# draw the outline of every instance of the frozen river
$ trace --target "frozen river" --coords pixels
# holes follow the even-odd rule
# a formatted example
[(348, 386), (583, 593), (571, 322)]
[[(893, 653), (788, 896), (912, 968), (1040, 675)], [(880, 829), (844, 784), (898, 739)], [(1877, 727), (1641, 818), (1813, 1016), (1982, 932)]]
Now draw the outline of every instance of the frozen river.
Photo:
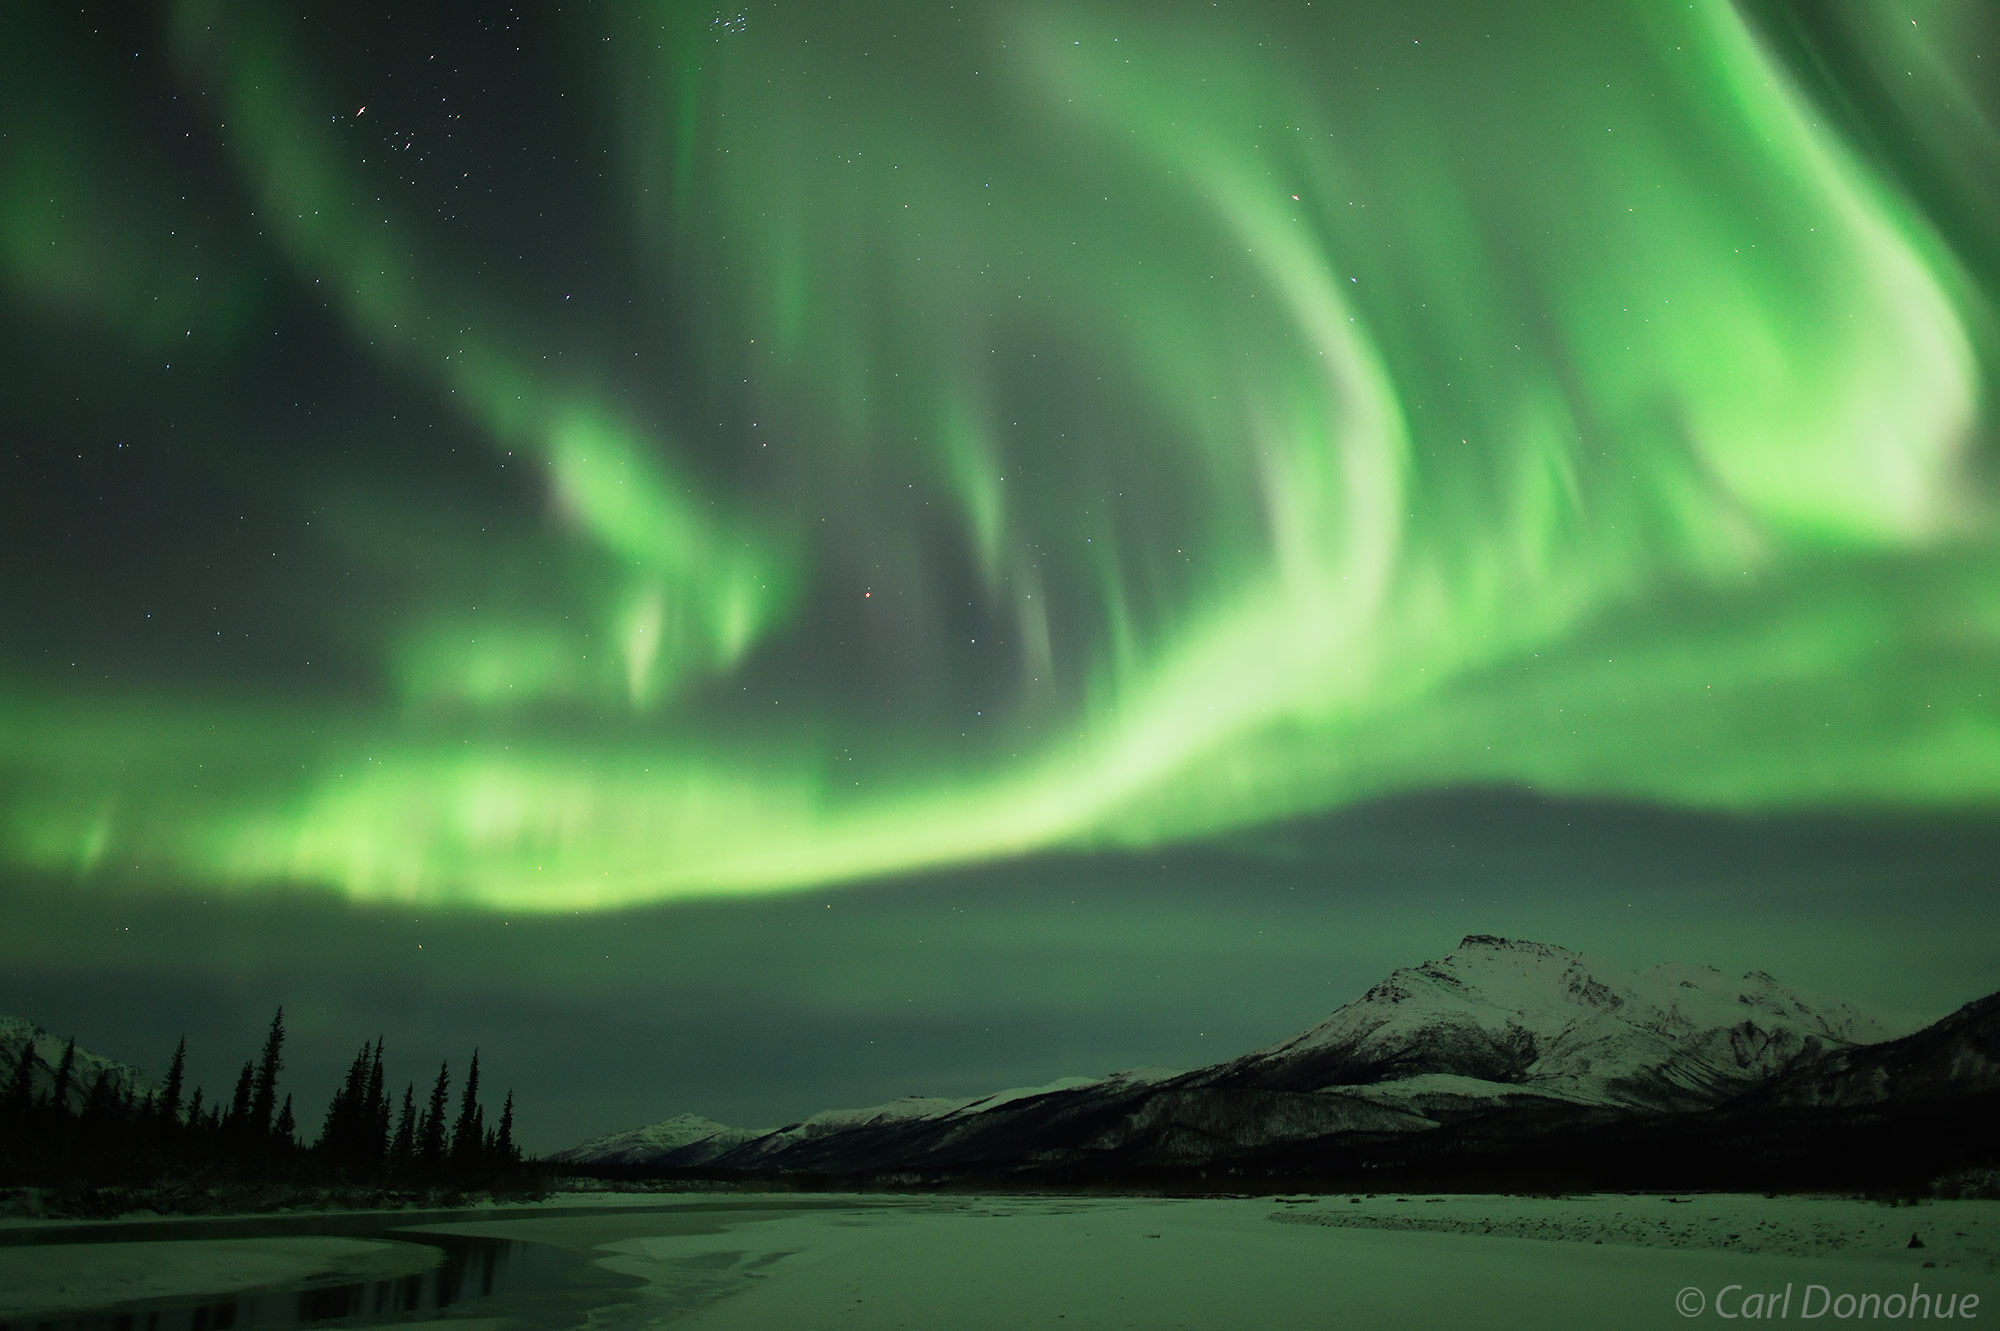
[(9, 1331), (216, 1331), (313, 1325), (343, 1328), (445, 1320), (458, 1331), (546, 1328), (1079, 1327), (1662, 1327), (1748, 1320), (1826, 1325), (2000, 1321), (2000, 1202), (1937, 1202), (1895, 1207), (1859, 1200), (1726, 1196), (1157, 1198), (681, 1194), (565, 1197), (539, 1207), (0, 1229), (0, 1323)]

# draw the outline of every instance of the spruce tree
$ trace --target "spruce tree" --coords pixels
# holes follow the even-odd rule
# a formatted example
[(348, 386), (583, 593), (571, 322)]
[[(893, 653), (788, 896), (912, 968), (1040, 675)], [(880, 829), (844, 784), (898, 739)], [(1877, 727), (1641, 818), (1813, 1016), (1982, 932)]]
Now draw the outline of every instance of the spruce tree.
[(22, 1047), (5, 1098), (5, 1111), (10, 1118), (25, 1119), (33, 1106), (33, 1070), (36, 1052), (36, 1040), (31, 1036)]
[(255, 1081), (255, 1070), (252, 1061), (245, 1061), (232, 1096), (230, 1106), (222, 1125), (226, 1133), (240, 1137), (249, 1126)]
[(345, 1102), (345, 1089), (337, 1088), (325, 1114), (320, 1135), (314, 1149), (330, 1157), (339, 1156), (348, 1113)]
[(389, 1154), (392, 1162), (399, 1166), (406, 1165), (411, 1161), (415, 1150), (415, 1139), (416, 1113), (414, 1104), (413, 1083), (408, 1083), (406, 1087), (398, 1120)]
[(198, 1130), (205, 1126), (203, 1112), (204, 1091), (198, 1086), (188, 1102), (185, 1121), (187, 1128)]
[(379, 1034), (374, 1046), (358, 1127), (361, 1138), (361, 1149), (357, 1155), (371, 1163), (379, 1162), (385, 1152), (387, 1131), (386, 1126), (388, 1111), (385, 1095), (382, 1060), (383, 1040)]
[(112, 1084), (110, 1070), (106, 1067), (100, 1069), (92, 1080), (84, 1102), (81, 1116), (86, 1123), (97, 1124), (113, 1116), (118, 1089)]
[(317, 1148), (335, 1162), (348, 1162), (356, 1156), (360, 1140), (359, 1121), (363, 1112), (372, 1048), (364, 1042), (351, 1064), (342, 1085), (337, 1090), (329, 1106)]
[(441, 1063), (440, 1071), (429, 1098), (429, 1103), (418, 1128), (417, 1154), (425, 1165), (434, 1166), (442, 1161), (446, 1146), (444, 1116), (448, 1100), (448, 1063)]
[(452, 1144), (452, 1155), (455, 1162), (462, 1165), (477, 1164), (480, 1151), (481, 1115), (477, 1099), (479, 1077), (478, 1052), (474, 1049), (461, 1101), (460, 1112), (453, 1131)]
[(274, 1140), (281, 1149), (290, 1150), (296, 1146), (296, 1133), (297, 1127), (293, 1107), (293, 1096), (288, 1092), (277, 1115), (273, 1130)]
[(248, 1134), (253, 1140), (262, 1141), (271, 1136), (277, 1074), (282, 1068), (282, 1048), (285, 1036), (282, 1004), (276, 1009), (255, 1073), (253, 1095), (248, 1110), (247, 1124)]
[(497, 1161), (504, 1167), (518, 1164), (520, 1158), (513, 1142), (513, 1098), (511, 1087), (507, 1093), (495, 1135), (494, 1154)]
[(184, 1034), (179, 1041), (172, 1059), (165, 1086), (159, 1104), (159, 1117), (170, 1124), (177, 1123), (185, 1075), (185, 1039)]
[(57, 1116), (66, 1117), (69, 1112), (67, 1101), (74, 1072), (76, 1037), (70, 1036), (56, 1071), (50, 1099), (50, 1107)]

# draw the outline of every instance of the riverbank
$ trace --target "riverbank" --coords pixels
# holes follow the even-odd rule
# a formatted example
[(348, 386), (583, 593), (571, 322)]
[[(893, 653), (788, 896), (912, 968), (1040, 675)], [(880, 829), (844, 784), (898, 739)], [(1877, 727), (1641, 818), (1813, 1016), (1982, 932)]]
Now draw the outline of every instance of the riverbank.
[(60, 1242), (0, 1248), (0, 1284), (27, 1289), (86, 1291), (91, 1308), (130, 1302), (168, 1270), (185, 1293), (196, 1270), (207, 1293), (222, 1276), (246, 1286), (357, 1278), (354, 1266), (437, 1235), (504, 1243), (560, 1256), (576, 1274), (535, 1297), (470, 1294), (439, 1314), (465, 1331), (660, 1328), (733, 1331), (772, 1327), (1214, 1327), (1351, 1324), (1496, 1328), (1685, 1326), (1690, 1306), (1709, 1316), (1744, 1316), (1745, 1300), (1789, 1298), (1790, 1317), (1838, 1298), (1954, 1299), (1959, 1321), (2000, 1315), (2000, 1202), (1939, 1200), (1901, 1206), (1848, 1197), (1616, 1194), (1557, 1197), (1412, 1195), (1165, 1198), (1045, 1195), (585, 1193), (528, 1205), (397, 1216), (377, 1212), (363, 1240), (301, 1234), (313, 1216), (255, 1217), (240, 1223), (284, 1226), (285, 1234), (176, 1243), (202, 1220), (156, 1222), (142, 1227), (148, 1242), (117, 1241), (128, 1225), (69, 1227), (32, 1236)]
[(127, 1242), (77, 1242), (0, 1247), (0, 1320), (38, 1319), (144, 1301), (231, 1295), (246, 1289), (343, 1284), (423, 1274), (439, 1264), (441, 1249), (418, 1243), (323, 1236), (264, 1236), (258, 1237)]

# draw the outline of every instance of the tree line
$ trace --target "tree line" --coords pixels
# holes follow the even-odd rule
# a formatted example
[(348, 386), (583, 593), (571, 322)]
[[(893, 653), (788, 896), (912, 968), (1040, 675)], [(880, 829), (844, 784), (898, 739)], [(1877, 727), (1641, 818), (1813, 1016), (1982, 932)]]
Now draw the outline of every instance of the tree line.
[(187, 1088), (185, 1036), (175, 1048), (164, 1084), (142, 1093), (109, 1066), (99, 1068), (79, 1097), (75, 1039), (68, 1040), (45, 1093), (37, 1088), (37, 1040), (26, 1040), (0, 1094), (0, 1183), (58, 1186), (69, 1184), (148, 1184), (170, 1179), (376, 1185), (434, 1190), (512, 1186), (533, 1170), (514, 1142), (514, 1097), (509, 1089), (496, 1120), (489, 1123), (482, 1098), (478, 1050), (473, 1051), (453, 1110), (449, 1062), (443, 1063), (420, 1106), (415, 1082), (405, 1083), (398, 1106), (385, 1076), (383, 1039), (363, 1043), (328, 1105), (315, 1138), (304, 1137), (291, 1092), (279, 1093), (286, 1033), (282, 1006), (276, 1010), (259, 1054), (245, 1061), (229, 1095), (209, 1098), (201, 1087)]

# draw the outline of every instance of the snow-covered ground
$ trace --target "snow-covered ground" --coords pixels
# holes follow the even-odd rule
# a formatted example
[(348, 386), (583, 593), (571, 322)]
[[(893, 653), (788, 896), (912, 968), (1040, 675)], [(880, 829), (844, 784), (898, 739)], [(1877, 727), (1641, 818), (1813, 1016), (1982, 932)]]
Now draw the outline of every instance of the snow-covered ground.
[[(1714, 1197), (1687, 1201), (1618, 1196), (1546, 1200), (1482, 1197), (1310, 1201), (1020, 1198), (940, 1199), (894, 1207), (784, 1214), (695, 1235), (637, 1236), (610, 1244), (605, 1264), (648, 1281), (642, 1301), (617, 1319), (704, 1329), (787, 1327), (1233, 1327), (1268, 1326), (1636, 1327), (1685, 1325), (1677, 1300), (1696, 1290), (1707, 1314), (1742, 1311), (1745, 1294), (1793, 1288), (1792, 1314), (1801, 1315), (1813, 1286), (1827, 1295), (1924, 1291), (1979, 1298), (1989, 1316), (2000, 1317), (2000, 1205), (1945, 1202), (1894, 1209), (1863, 1201)], [(1341, 1225), (1299, 1223), (1319, 1213), (1338, 1213)], [(1422, 1212), (1435, 1228), (1419, 1228), (1403, 1212)], [(1912, 1232), (1930, 1234), (1923, 1249), (1907, 1248)], [(1758, 1231), (1769, 1237), (1761, 1249), (1744, 1240)]]
[[(465, 1214), (421, 1229), (554, 1245), (638, 1282), (632, 1289), (578, 1289), (563, 1306), (468, 1300), (443, 1314), (463, 1331), (571, 1327), (731, 1328), (1429, 1326), (1474, 1328), (1671, 1327), (1763, 1313), (1763, 1320), (1829, 1324), (1896, 1320), (1896, 1314), (1839, 1316), (1837, 1298), (1953, 1300), (1959, 1323), (2000, 1319), (2000, 1202), (1940, 1201), (1893, 1207), (1861, 1200), (1727, 1195), (1603, 1195), (1555, 1198), (1386, 1194), (1370, 1198), (1142, 1198), (774, 1195), (730, 1194), (560, 1197), (541, 1207)], [(157, 1244), (0, 1250), (0, 1259), (30, 1255), (36, 1279), (93, 1280), (117, 1267), (181, 1269), (176, 1248), (218, 1259), (230, 1244)], [(291, 1253), (294, 1272), (316, 1271), (331, 1256), (365, 1260), (364, 1244), (304, 1239), (289, 1243), (340, 1245)], [(273, 1254), (288, 1240), (250, 1240)], [(245, 1283), (269, 1284), (275, 1277), (261, 1269)]]
[[(1548, 1200), (1474, 1197), (1349, 1203), (1343, 1198), (1288, 1205), (1264, 1199), (1070, 1201), (1053, 1199), (968, 1201), (919, 1212), (795, 1217), (699, 1239), (637, 1239), (621, 1245), (624, 1270), (650, 1278), (700, 1257), (728, 1258), (740, 1291), (675, 1324), (693, 1328), (954, 1326), (1207, 1327), (1283, 1326), (1629, 1327), (1682, 1325), (1687, 1320), (1673, 1302), (1694, 1288), (1709, 1311), (1741, 1312), (1743, 1292), (1794, 1288), (1793, 1313), (1803, 1313), (1810, 1285), (1838, 1294), (1924, 1289), (1978, 1297), (1999, 1318), (2000, 1206), (1954, 1202), (1893, 1210), (1865, 1203), (1731, 1197), (1676, 1204), (1657, 1197)], [(1753, 1250), (1740, 1237), (1762, 1225), (1782, 1232), (1795, 1251)], [(1398, 1211), (1414, 1207), (1467, 1228), (1459, 1233), (1411, 1227)], [(1337, 1208), (1344, 1225), (1286, 1224)], [(1931, 1230), (1935, 1245), (1906, 1248), (1912, 1230)], [(1666, 1230), (1652, 1224), (1657, 1211), (1674, 1217)], [(1495, 1236), (1508, 1227), (1539, 1236)], [(1478, 1231), (1491, 1215), (1496, 1234)]]
[(1853, 1199), (1743, 1194), (1596, 1194), (1550, 1197), (1392, 1193), (1370, 1196), (1281, 1199), (1277, 1221), (1328, 1226), (1494, 1236), (1611, 1245), (1717, 1250), (1732, 1253), (1906, 1263), (1924, 1269), (2000, 1274), (2000, 1202), (1944, 1200), (1897, 1206)]

